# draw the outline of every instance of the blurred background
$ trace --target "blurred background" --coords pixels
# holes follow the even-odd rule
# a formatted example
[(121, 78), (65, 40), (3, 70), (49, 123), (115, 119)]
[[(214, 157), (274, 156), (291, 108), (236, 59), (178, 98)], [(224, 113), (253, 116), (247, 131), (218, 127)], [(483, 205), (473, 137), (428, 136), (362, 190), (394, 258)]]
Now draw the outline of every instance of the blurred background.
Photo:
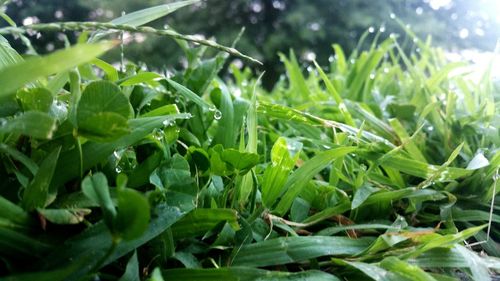
[[(500, 0), (278, 0), (207, 0), (195, 5), (182, 9), (152, 24), (158, 28), (172, 28), (182, 33), (201, 35), (227, 45), (231, 44), (243, 26), (247, 29), (237, 45), (238, 49), (264, 62), (260, 70), (266, 70), (265, 86), (271, 87), (283, 71), (278, 52), (288, 53), (291, 48), (305, 62), (315, 59), (321, 64), (326, 64), (332, 55), (332, 43), (339, 43), (347, 53), (354, 49), (364, 31), (368, 31), (369, 38), (365, 41), (367, 45), (378, 32), (383, 39), (393, 33), (403, 34), (404, 30), (395, 18), (399, 19), (422, 39), (432, 36), (433, 44), (444, 48), (451, 58), (474, 60), (479, 64), (488, 60), (490, 53), (494, 51), (500, 34)], [(20, 25), (42, 22), (65, 21), (105, 21), (136, 10), (173, 1), (157, 0), (12, 0), (5, 11)], [(125, 57), (136, 62), (144, 62), (159, 69), (183, 64), (180, 58), (181, 50), (172, 39), (138, 34), (126, 35)], [(32, 34), (35, 49), (40, 53), (45, 53), (64, 46), (65, 36), (61, 33)], [(119, 53), (110, 54), (109, 60), (118, 60)], [(21, 41), (16, 39), (16, 49), (23, 49)], [(70, 41), (75, 41), (74, 35), (67, 34)], [(240, 66), (243, 62), (236, 61)]]

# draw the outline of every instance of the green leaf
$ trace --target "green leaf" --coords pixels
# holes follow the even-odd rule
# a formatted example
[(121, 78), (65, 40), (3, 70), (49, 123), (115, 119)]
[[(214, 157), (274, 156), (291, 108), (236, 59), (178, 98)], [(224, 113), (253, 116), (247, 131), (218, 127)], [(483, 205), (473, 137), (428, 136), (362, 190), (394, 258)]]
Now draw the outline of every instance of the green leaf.
[(94, 141), (105, 142), (112, 141), (126, 134), (129, 130), (127, 120), (132, 114), (132, 109), (127, 97), (121, 92), (120, 88), (108, 81), (97, 81), (89, 84), (83, 92), (77, 107), (77, 122), (79, 134)]
[(162, 165), (157, 168), (155, 172), (151, 175), (150, 180), (155, 185), (165, 189), (169, 189), (171, 188), (179, 190), (194, 183), (193, 179), (191, 178), (191, 174), (189, 164), (183, 157), (177, 154), (170, 159)]
[(32, 219), (28, 213), (24, 209), (8, 200), (1, 196), (0, 197), (0, 219), (6, 220), (12, 224), (12, 226), (18, 226), (22, 228), (29, 228), (33, 223)]
[(137, 251), (134, 251), (134, 253), (129, 260), (127, 264), (125, 273), (117, 280), (120, 281), (140, 281), (141, 279), (140, 280), (139, 264), (137, 256)]
[(11, 119), (5, 120), (6, 119), (0, 120), (0, 133), (15, 133), (28, 136), (35, 138), (42, 139), (51, 139), (53, 135), (57, 128), (56, 121), (54, 118), (45, 113), (34, 111), (30, 111), (21, 114)]
[(228, 163), (237, 170), (241, 171), (242, 174), (249, 170), (259, 163), (259, 157), (256, 153), (241, 152), (235, 149), (225, 149), (221, 155), (222, 160)]
[(55, 224), (78, 224), (83, 222), (85, 216), (91, 213), (91, 209), (74, 208), (72, 209), (38, 209), (38, 213), (46, 219), (51, 222)]
[[(88, 142), (82, 145), (83, 171), (86, 171), (111, 155), (115, 150), (135, 144), (150, 134), (156, 128), (164, 127), (164, 122), (172, 122), (177, 119), (185, 119), (190, 116), (186, 114), (172, 114), (163, 116), (141, 118), (129, 120), (129, 125), (131, 129), (130, 133), (112, 142), (100, 143)], [(74, 159), (80, 159), (80, 153), (76, 147), (61, 154), (56, 170), (59, 177), (53, 177), (52, 186), (57, 187), (74, 178), (80, 176), (80, 163)]]
[(237, 253), (233, 260), (233, 265), (238, 266), (242, 266), (259, 267), (293, 263), (324, 256), (352, 256), (360, 253), (368, 247), (374, 239), (368, 238), (352, 239), (344, 237), (313, 236), (315, 237), (292, 237), (272, 239), (243, 246)]
[(105, 72), (108, 79), (113, 82), (117, 81), (119, 79), (119, 75), (118, 72), (114, 66), (102, 60), (98, 59), (95, 59), (90, 62), (95, 65), (101, 69)]
[(127, 119), (120, 115), (112, 112), (99, 112), (81, 121), (79, 121), (78, 126), (79, 126), (78, 133), (79, 135), (89, 139), (96, 142), (110, 142), (115, 140), (120, 137), (125, 135), (130, 132), (128, 125)]
[(189, 0), (185, 1), (179, 1), (172, 3), (161, 5), (156, 6), (129, 13), (117, 18), (113, 19), (110, 23), (117, 24), (127, 24), (133, 26), (139, 26), (155, 20), (165, 16), (183, 7), (199, 2), (201, 0)]
[(388, 270), (404, 277), (409, 280), (420, 281), (437, 281), (430, 274), (424, 271), (420, 268), (418, 266), (412, 265), (400, 260), (395, 257), (388, 257), (381, 261), (380, 266)]
[(227, 222), (235, 230), (239, 230), (239, 225), (237, 221), (237, 214), (235, 210), (229, 209), (196, 209), (183, 218), (172, 226), (172, 233), (176, 239), (191, 237), (202, 235), (212, 229), (221, 222)]
[(51, 107), (53, 102), (53, 98), (52, 94), (48, 89), (42, 88), (34, 88), (30, 89), (25, 89), (18, 91), (17, 96), (22, 106), (24, 111), (38, 111), (48, 113)]
[(218, 103), (214, 102), (214, 103), (219, 104), (218, 108), (222, 115), (218, 123), (218, 128), (213, 140), (213, 144), (222, 144), (226, 148), (234, 148), (236, 145), (236, 134), (238, 130), (235, 126), (235, 121), (234, 119), (235, 111), (231, 97), (229, 91), (225, 85), (217, 88), (211, 92), (211, 96), (212, 100), (216, 99), (220, 101)]
[(287, 280), (294, 281), (341, 281), (336, 277), (327, 273), (315, 270), (292, 273), (288, 272), (270, 271), (260, 269), (256, 269), (248, 267), (224, 267), (226, 268), (210, 269), (171, 269), (162, 271), (163, 278), (166, 280), (202, 281), (252, 281), (256, 280), (261, 281), (283, 281)]
[(83, 63), (90, 61), (115, 46), (114, 42), (102, 42), (94, 44), (80, 44), (70, 48), (56, 52), (52, 54), (42, 57), (34, 57), (7, 67), (0, 69), (0, 85), (2, 85), (0, 92), (0, 97), (12, 94), (18, 89), (27, 83), (32, 82), (40, 78), (60, 72), (68, 70)]
[(148, 201), (140, 192), (126, 188), (122, 190), (118, 190), (117, 198), (118, 200), (118, 210), (113, 225), (115, 234), (126, 240), (132, 240), (140, 237), (146, 230), (148, 226), (150, 218), (150, 209)]
[(271, 164), (265, 169), (262, 187), (262, 199), (265, 206), (269, 208), (275, 203), (282, 191), (287, 179), (301, 152), (297, 153), (293, 159), (288, 149), (288, 145), (286, 139), (281, 136), (274, 144), (271, 151)]
[(104, 220), (111, 231), (113, 228), (113, 222), (117, 215), (116, 209), (111, 197), (107, 180), (105, 175), (99, 172), (91, 176), (87, 176), (82, 182), (82, 190), (86, 197), (87, 197), (100, 206), (103, 212)]
[(61, 147), (58, 147), (49, 154), (42, 162), (34, 178), (27, 187), (23, 195), (22, 201), (22, 205), (24, 209), (30, 211), (36, 208), (41, 208), (45, 207), (50, 199), (49, 194), (49, 187), (55, 170)]
[(4, 37), (0, 35), (0, 70), (11, 65), (13, 65), (19, 63), (23, 61), (23, 58), (15, 51)]
[(283, 189), (284, 190), (284, 194), (274, 211), (275, 212), (280, 215), (284, 215), (288, 211), (292, 204), (294, 199), (299, 195), (302, 190), (311, 179), (315, 175), (325, 168), (336, 158), (343, 156), (356, 150), (356, 147), (341, 147), (322, 152), (306, 162), (289, 177)]
[(156, 73), (152, 72), (141, 72), (137, 74), (130, 77), (125, 78), (124, 80), (120, 82), (120, 86), (130, 86), (142, 83), (149, 83), (155, 80), (156, 79), (163, 77), (162, 76)]
[(379, 191), (379, 189), (374, 187), (367, 183), (366, 183), (358, 189), (355, 193), (353, 197), (351, 208), (355, 209), (362, 205), (369, 196), (374, 193), (378, 191)]
[(342, 264), (344, 263), (349, 265), (364, 273), (368, 277), (376, 281), (395, 281), (402, 280), (408, 281), (412, 280), (401, 276), (397, 276), (397, 275), (377, 265), (361, 262), (352, 262), (341, 260), (334, 260)]
[[(74, 263), (74, 261), (85, 257), (93, 257), (92, 261), (80, 267), (71, 277), (65, 281), (80, 280), (90, 272), (94, 267), (97, 260), (105, 258), (112, 244), (112, 238), (110, 233), (104, 223), (97, 223), (88, 228), (83, 232), (59, 245), (53, 249), (49, 255), (45, 255), (45, 263), (44, 268), (48, 269), (53, 268), (64, 268)], [(194, 205), (170, 206), (162, 203), (154, 208), (153, 212), (155, 215), (151, 220), (145, 233), (141, 236), (135, 239), (128, 241), (123, 241), (117, 245), (113, 253), (109, 255), (101, 266), (107, 265), (151, 240), (159, 235), (188, 212), (194, 208)], [(172, 197), (172, 201), (175, 201), (176, 194), (167, 194), (167, 196)]]
[(20, 162), (34, 175), (35, 175), (38, 170), (38, 165), (31, 159), (22, 153), (15, 149), (3, 143), (0, 143), (0, 152), (7, 154), (13, 158), (14, 159)]
[(202, 98), (192, 91), (186, 87), (170, 79), (165, 80), (176, 90), (178, 94), (179, 94), (188, 100), (192, 101), (193, 102), (199, 106), (204, 109), (215, 109), (215, 108), (202, 99)]

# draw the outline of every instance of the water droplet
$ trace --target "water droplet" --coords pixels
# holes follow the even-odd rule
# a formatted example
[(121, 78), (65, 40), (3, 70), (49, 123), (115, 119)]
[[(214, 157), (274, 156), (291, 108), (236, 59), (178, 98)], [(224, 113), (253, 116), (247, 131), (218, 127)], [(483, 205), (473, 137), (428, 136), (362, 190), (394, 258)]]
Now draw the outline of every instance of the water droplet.
[(351, 59), (350, 62), (352, 64), (354, 64), (356, 62), (355, 59)]
[(433, 131), (434, 129), (434, 127), (432, 126), (428, 126), (427, 129), (429, 131)]
[(117, 173), (121, 173), (122, 171), (121, 167), (117, 166), (115, 169), (115, 170)]
[(374, 33), (375, 29), (373, 26), (370, 26), (368, 30), (369, 33)]
[(389, 73), (389, 68), (385, 67), (384, 66), (383, 72), (385, 73)]
[(335, 58), (333, 57), (335, 56), (329, 56), (328, 60), (329, 62), (333, 62)]
[(214, 116), (213, 116), (215, 120), (220, 120), (222, 117), (222, 112), (218, 110), (217, 110), (215, 111), (214, 112)]
[(168, 120), (163, 121), (163, 125), (167, 127), (170, 126), (174, 125), (174, 122), (170, 120), (166, 119)]
[(390, 13), (390, 17), (391, 19), (395, 19), (396, 17), (397, 16), (393, 13)]
[(374, 80), (376, 75), (374, 72), (372, 72), (369, 77), (371, 80)]
[(386, 29), (385, 25), (381, 25), (379, 29), (380, 34), (381, 33), (383, 33), (387, 30)]
[(163, 139), (164, 135), (164, 134), (163, 130), (159, 129), (155, 129), (152, 134), (153, 138), (157, 140), (157, 141), (161, 141)]
[(419, 41), (419, 39), (418, 38), (414, 38), (413, 41), (414, 43), (418, 43)]
[(214, 105), (210, 106), (208, 109), (209, 111), (214, 112), (218, 110), (216, 106)]
[(6, 125), (7, 121), (5, 118), (0, 118), (0, 126), (2, 126)]

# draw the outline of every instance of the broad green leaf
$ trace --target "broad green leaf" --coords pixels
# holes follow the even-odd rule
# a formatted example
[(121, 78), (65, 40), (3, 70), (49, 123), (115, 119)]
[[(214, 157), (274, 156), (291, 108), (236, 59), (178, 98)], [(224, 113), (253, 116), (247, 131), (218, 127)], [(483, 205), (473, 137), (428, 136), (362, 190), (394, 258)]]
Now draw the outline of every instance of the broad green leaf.
[(110, 82), (104, 81), (97, 81), (89, 84), (84, 90), (78, 103), (76, 117), (79, 134), (94, 141), (105, 142), (114, 140), (126, 134), (129, 130), (127, 120), (132, 114), (132, 110), (127, 98), (117, 86)]
[(126, 188), (122, 190), (118, 190), (117, 199), (118, 199), (117, 212), (116, 216), (113, 222), (113, 229), (116, 235), (126, 240), (131, 240), (139, 238), (146, 230), (148, 226), (150, 218), (150, 207), (147, 199), (138, 191)]
[(46, 113), (39, 112), (35, 111), (29, 111), (16, 116), (11, 119), (4, 119), (0, 120), (0, 133), (15, 133), (28, 136), (35, 138), (42, 139), (51, 139), (53, 136), (57, 128), (56, 121), (55, 119)]
[(235, 149), (225, 149), (221, 155), (221, 159), (229, 164), (237, 170), (244, 173), (254, 167), (259, 161), (259, 157), (256, 153), (241, 152)]
[(120, 86), (130, 86), (142, 83), (149, 83), (157, 79), (162, 77), (162, 76), (156, 73), (152, 72), (141, 72), (137, 74), (130, 77), (128, 77), (119, 82)]
[(298, 237), (278, 238), (250, 244), (244, 246), (238, 251), (233, 259), (232, 264), (236, 266), (244, 266), (259, 267), (277, 265), (298, 262), (314, 258), (325, 256), (352, 256), (360, 253), (368, 247), (374, 239), (368, 238), (352, 239), (344, 237), (313, 236), (315, 237)]
[(13, 49), (9, 43), (4, 37), (0, 35), (0, 70), (11, 65), (13, 65), (19, 63), (23, 61), (23, 58)]
[(13, 203), (0, 195), (0, 218), (7, 221), (11, 223), (13, 227), (17, 227), (26, 228), (30, 227), (33, 223), (33, 221), (29, 214), (19, 206)]
[(379, 191), (379, 189), (374, 187), (367, 183), (366, 183), (358, 189), (355, 193), (353, 197), (351, 208), (354, 209), (358, 208), (370, 195), (378, 191)]
[(83, 120), (79, 121), (78, 126), (78, 134), (93, 141), (98, 142), (109, 142), (115, 140), (120, 137), (126, 135), (130, 130), (128, 126), (128, 123), (126, 118), (116, 113), (110, 112), (98, 112), (91, 116), (90, 116)]
[(22, 205), (25, 210), (31, 211), (36, 208), (41, 208), (45, 207), (50, 200), (49, 191), (50, 184), (54, 174), (61, 149), (61, 147), (58, 147), (49, 154), (42, 162), (35, 176), (28, 186), (24, 192), (22, 200)]
[(293, 273), (289, 272), (270, 271), (240, 266), (242, 267), (227, 267), (215, 269), (173, 269), (165, 270), (161, 273), (165, 280), (203, 281), (280, 281), (284, 280), (297, 281), (341, 281), (333, 275), (324, 272), (313, 270)]
[(398, 274), (409, 280), (420, 281), (437, 281), (431, 275), (423, 270), (417, 266), (409, 264), (395, 257), (388, 257), (381, 261), (380, 266), (390, 271)]
[(155, 20), (159, 18), (163, 17), (175, 11), (180, 8), (199, 2), (199, 0), (187, 0), (185, 1), (176, 1), (176, 2), (152, 7), (129, 13), (117, 18), (113, 19), (110, 23), (117, 24), (127, 24), (133, 26), (139, 26)]
[(114, 66), (102, 60), (98, 59), (95, 59), (91, 61), (91, 63), (103, 70), (105, 72), (108, 79), (113, 82), (117, 81), (119, 79), (119, 75), (118, 72)]
[(191, 237), (205, 234), (207, 232), (212, 229), (221, 222), (227, 222), (235, 230), (239, 230), (239, 225), (237, 221), (237, 212), (231, 209), (196, 209), (177, 222), (172, 227), (172, 233), (177, 239)]
[(219, 104), (218, 108), (222, 115), (221, 116), (220, 120), (218, 120), (218, 127), (216, 135), (214, 137), (213, 143), (218, 144), (222, 144), (226, 148), (234, 148), (236, 145), (236, 136), (237, 128), (234, 123), (234, 119), (235, 111), (231, 97), (228, 90), (225, 85), (218, 88), (211, 92), (211, 96), (212, 100), (216, 99), (219, 100), (218, 104)]
[(379, 281), (395, 281), (402, 280), (409, 281), (414, 279), (408, 279), (402, 276), (399, 276), (375, 264), (371, 264), (362, 262), (352, 262), (340, 260), (339, 262), (347, 264), (351, 266), (364, 273), (368, 277), (372, 280)]
[(195, 181), (191, 178), (191, 174), (189, 164), (183, 157), (177, 154), (170, 159), (165, 163), (157, 168), (155, 172), (151, 175), (150, 180), (152, 183), (159, 187), (166, 189), (172, 188), (180, 190), (184, 187), (191, 185)]
[[(164, 127), (164, 122), (172, 122), (177, 119), (186, 119), (190, 116), (186, 114), (173, 114), (164, 116), (140, 118), (129, 120), (130, 133), (112, 142), (102, 143), (86, 142), (82, 147), (83, 165), (82, 170), (86, 171), (108, 157), (117, 149), (123, 148), (135, 144), (150, 134), (156, 128)], [(57, 165), (56, 171), (58, 177), (53, 177), (52, 186), (57, 187), (74, 178), (80, 175), (80, 164), (74, 159), (80, 159), (80, 154), (77, 148), (62, 153)]]
[(46, 219), (46, 220), (55, 224), (78, 224), (83, 222), (85, 216), (91, 213), (91, 209), (74, 208), (72, 209), (38, 209), (38, 213)]
[(478, 226), (480, 227), (475, 227), (467, 229), (455, 234), (451, 234), (440, 236), (442, 235), (431, 235), (424, 238), (428, 241), (423, 241), (423, 243), (410, 252), (406, 253), (400, 257), (408, 258), (415, 257), (423, 253), (432, 249), (439, 248), (453, 247), (454, 244), (461, 242), (470, 237), (485, 227), (486, 226)]
[(355, 151), (357, 147), (341, 147), (322, 152), (306, 162), (289, 177), (283, 189), (284, 190), (284, 194), (278, 204), (274, 211), (275, 212), (280, 215), (284, 215), (292, 205), (294, 199), (299, 195), (302, 190), (311, 179), (314, 176), (322, 170), (335, 159)]
[(53, 102), (53, 98), (52, 93), (48, 90), (44, 88), (33, 88), (31, 89), (25, 89), (18, 91), (17, 96), (18, 100), (20, 101), (24, 111), (38, 111), (48, 113), (51, 107)]
[(7, 67), (0, 69), (0, 85), (2, 85), (0, 92), (0, 97), (12, 94), (27, 83), (32, 82), (42, 77), (68, 70), (83, 63), (90, 61), (115, 46), (114, 42), (102, 42), (94, 44), (80, 44), (70, 48), (53, 53), (43, 57), (34, 57)]

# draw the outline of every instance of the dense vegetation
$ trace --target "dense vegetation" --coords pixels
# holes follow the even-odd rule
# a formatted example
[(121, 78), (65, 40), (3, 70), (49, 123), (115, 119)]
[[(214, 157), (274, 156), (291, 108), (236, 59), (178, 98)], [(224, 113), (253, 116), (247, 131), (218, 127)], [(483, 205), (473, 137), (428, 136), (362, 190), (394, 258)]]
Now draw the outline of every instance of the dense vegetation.
[[(294, 53), (280, 55), (288, 76), (269, 92), (260, 87), (260, 79), (248, 69), (230, 65), (232, 79), (225, 81), (217, 76), (230, 54), (251, 63), (258, 63), (235, 50), (200, 38), (142, 26), (196, 1), (184, 1), (130, 13), (107, 23), (61, 23), (2, 28), (0, 34), (17, 35), (30, 47), (25, 32), (82, 31), (77, 44), (44, 56), (21, 56), (0, 36), (0, 274), (7, 280), (406, 280), (490, 280), (500, 270), (499, 225), (498, 175), (500, 164), (500, 141), (499, 86), (491, 81), (488, 68), (479, 81), (470, 80), (468, 63), (447, 63), (441, 50), (431, 47), (429, 41), (418, 40), (409, 29), (402, 41), (396, 35), (379, 42), (377, 36), (367, 49), (355, 48), (347, 58), (339, 44), (332, 47), (334, 58), (324, 70), (317, 64), (303, 72)], [(112, 48), (120, 48), (119, 41), (102, 41), (123, 31), (147, 33), (174, 38), (185, 54), (186, 68), (162, 74), (132, 63), (113, 65), (96, 58)], [(214, 56), (204, 54), (209, 47), (221, 51)]]

